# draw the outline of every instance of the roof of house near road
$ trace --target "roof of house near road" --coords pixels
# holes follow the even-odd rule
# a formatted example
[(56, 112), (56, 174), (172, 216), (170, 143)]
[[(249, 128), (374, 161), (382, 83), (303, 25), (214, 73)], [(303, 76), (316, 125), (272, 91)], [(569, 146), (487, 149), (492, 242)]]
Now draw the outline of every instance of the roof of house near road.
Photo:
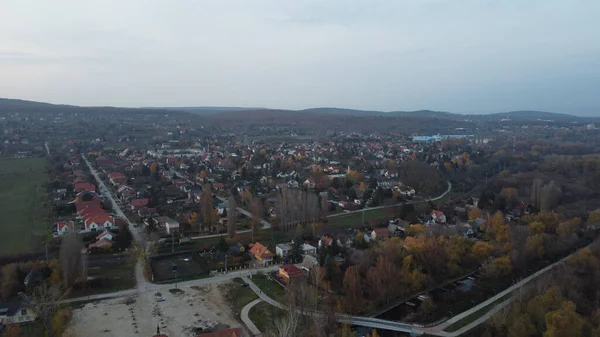
[(100, 240), (104, 238), (108, 238), (106, 239), (112, 238), (113, 234), (110, 232), (106, 230), (100, 234), (96, 236), (96, 240)]
[(58, 230), (64, 230), (62, 229), (66, 227), (71, 230), (72, 230), (74, 225), (73, 226), (73, 222), (69, 222), (71, 221), (67, 222), (58, 222), (56, 223)]
[(309, 271), (316, 266), (319, 266), (318, 260), (314, 257), (310, 255), (306, 255), (303, 260), (301, 264), (301, 268), (302, 268)]
[(103, 237), (103, 238), (94, 243), (90, 244), (89, 244), (88, 248), (103, 248), (112, 246), (112, 241), (106, 237)]
[(130, 201), (131, 206), (135, 207), (136, 208), (140, 208), (148, 205), (149, 201), (149, 199), (147, 198), (143, 198), (141, 199), (134, 199)]
[(204, 333), (197, 336), (198, 337), (241, 337), (243, 332), (242, 328), (228, 328), (230, 329), (226, 329), (215, 332), (208, 333)]
[(21, 308), (22, 304), (19, 302), (0, 302), (0, 315), (3, 316), (8, 316), (8, 317), (12, 316)]
[(251, 254), (261, 258), (270, 257), (274, 256), (273, 255), (268, 249), (267, 247), (258, 242), (256, 242), (251, 248), (250, 250)]
[(432, 216), (436, 216), (434, 217), (439, 218), (445, 215), (444, 214), (443, 212), (438, 210), (434, 210), (432, 213)]
[(287, 264), (279, 267), (281, 272), (282, 269), (290, 278), (291, 278), (304, 276), (304, 272), (293, 264)]
[(292, 249), (292, 248), (289, 244), (283, 243), (279, 243), (281, 244), (277, 244), (276, 247), (277, 247), (284, 251), (288, 251)]
[(96, 190), (96, 186), (93, 184), (91, 184), (86, 182), (83, 182), (75, 184), (74, 189), (76, 192), (89, 191), (94, 191)]
[(377, 237), (388, 237), (390, 233), (387, 227), (383, 228), (377, 228), (373, 230)]
[(114, 223), (114, 221), (108, 214), (104, 213), (97, 213), (87, 218), (85, 221), (86, 224), (93, 222), (97, 223), (98, 224), (103, 224), (107, 222), (112, 223), (110, 224)]

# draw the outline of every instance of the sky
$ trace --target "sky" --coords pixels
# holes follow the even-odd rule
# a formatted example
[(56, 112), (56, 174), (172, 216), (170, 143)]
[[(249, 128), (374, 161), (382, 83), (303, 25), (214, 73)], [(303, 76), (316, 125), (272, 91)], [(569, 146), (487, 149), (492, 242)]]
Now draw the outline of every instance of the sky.
[(600, 116), (600, 0), (193, 0), (1, 0), (0, 5), (0, 97), (90, 106), (244, 106), (293, 109), (333, 107), (388, 111), (426, 109), (470, 113), (483, 113), (516, 110), (539, 110)]

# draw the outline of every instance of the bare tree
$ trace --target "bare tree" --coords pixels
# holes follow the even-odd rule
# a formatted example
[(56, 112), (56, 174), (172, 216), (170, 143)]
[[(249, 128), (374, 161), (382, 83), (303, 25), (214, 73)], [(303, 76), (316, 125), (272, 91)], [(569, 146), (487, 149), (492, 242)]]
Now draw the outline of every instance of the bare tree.
[(35, 307), (37, 317), (43, 322), (47, 332), (47, 336), (51, 337), (55, 335), (51, 325), (52, 315), (58, 311), (61, 305), (61, 301), (65, 299), (69, 292), (63, 290), (59, 285), (49, 285), (45, 283), (34, 288), (29, 295), (23, 295), (26, 302)]
[(273, 325), (266, 335), (270, 337), (294, 337), (302, 335), (297, 333), (298, 328), (300, 320), (300, 314), (293, 310), (289, 310), (287, 315), (275, 321)]
[(539, 209), (541, 207), (541, 203), (542, 193), (543, 183), (541, 179), (537, 178), (533, 180), (531, 191), (531, 201), (533, 206)]
[(203, 222), (204, 226), (211, 226), (213, 223), (213, 195), (211, 185), (208, 183), (203, 186), (202, 193), (202, 210)]
[(540, 209), (545, 210), (551, 210), (556, 207), (560, 198), (562, 192), (561, 188), (557, 185), (555, 181), (550, 181), (549, 183), (543, 186), (542, 191), (540, 205)]
[(63, 238), (61, 242), (59, 255), (59, 259), (64, 281), (66, 287), (71, 287), (77, 278), (82, 275), (82, 257), (83, 243), (79, 235), (75, 232), (68, 232)]
[(319, 204), (318, 197), (314, 192), (304, 191), (297, 189), (284, 189), (278, 193), (277, 198), (276, 212), (277, 216), (277, 220), (281, 229), (285, 231), (295, 228), (297, 224), (305, 224), (314, 222), (320, 218), (321, 214)]
[(237, 213), (237, 207), (235, 198), (231, 195), (228, 200), (227, 228), (229, 237), (231, 238), (235, 237), (236, 233)]

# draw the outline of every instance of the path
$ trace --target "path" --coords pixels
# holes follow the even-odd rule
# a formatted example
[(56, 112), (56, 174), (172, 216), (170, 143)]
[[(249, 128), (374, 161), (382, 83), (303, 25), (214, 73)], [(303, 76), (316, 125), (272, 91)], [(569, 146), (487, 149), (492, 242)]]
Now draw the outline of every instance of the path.
[[(90, 171), (96, 180), (100, 193), (106, 197), (111, 201), (112, 209), (118, 216), (125, 220), (128, 225), (129, 229), (133, 236), (133, 238), (137, 245), (143, 249), (146, 249), (146, 242), (138, 230), (121, 209), (110, 191), (99, 176), (95, 168), (90, 163), (86, 156), (82, 155), (82, 159), (84, 160)], [(148, 283), (144, 275), (144, 267), (142, 261), (138, 261), (135, 266), (135, 274), (138, 290), (144, 290), (148, 288)]]
[(395, 207), (405, 204), (416, 204), (432, 202), (441, 199), (447, 195), (451, 191), (452, 185), (448, 180), (448, 186), (445, 192), (440, 195), (436, 197), (418, 201), (410, 201), (403, 203), (375, 207), (365, 208), (358, 210), (339, 213), (328, 215), (327, 218), (331, 218), (349, 215), (362, 212), (366, 212), (376, 210)]
[(261, 332), (252, 321), (249, 317), (248, 315), (250, 310), (257, 304), (263, 301), (259, 298), (249, 303), (245, 306), (243, 308), (240, 316), (242, 321), (247, 327), (254, 336), (262, 336)]
[[(154, 284), (146, 281), (141, 287), (138, 283), (137, 289), (131, 289), (110, 293), (86, 296), (65, 300), (64, 303), (84, 302), (90, 300), (123, 297), (133, 295), (137, 293), (154, 292), (163, 289), (170, 289), (175, 288), (175, 283), (161, 284)], [(253, 269), (247, 269), (232, 271), (225, 274), (218, 274), (211, 277), (200, 279), (185, 281), (176, 283), (178, 287), (201, 286), (209, 284), (214, 282), (218, 282), (240, 277), (243, 278), (258, 272), (263, 272), (267, 273), (273, 271), (278, 270), (279, 266), (275, 265), (270, 267)]]

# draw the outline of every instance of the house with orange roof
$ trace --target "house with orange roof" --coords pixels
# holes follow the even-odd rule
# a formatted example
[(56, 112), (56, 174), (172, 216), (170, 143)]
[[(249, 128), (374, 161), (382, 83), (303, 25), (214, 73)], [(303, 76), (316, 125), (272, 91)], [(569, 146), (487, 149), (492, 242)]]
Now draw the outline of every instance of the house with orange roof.
[(214, 332), (208, 333), (204, 333), (197, 336), (198, 337), (241, 337), (243, 336), (243, 332), (242, 328), (227, 328), (229, 329), (225, 329)]
[(104, 229), (109, 229), (113, 227), (115, 223), (114, 219), (105, 213), (97, 213), (87, 217), (84, 221), (84, 232), (97, 231)]
[(250, 249), (250, 254), (258, 261), (263, 264), (269, 263), (273, 261), (273, 258), (274, 254), (270, 252), (268, 248), (257, 241)]
[(56, 223), (57, 229), (57, 235), (63, 235), (70, 231), (71, 231), (74, 229), (74, 225), (73, 221), (66, 221), (64, 222), (58, 222)]

